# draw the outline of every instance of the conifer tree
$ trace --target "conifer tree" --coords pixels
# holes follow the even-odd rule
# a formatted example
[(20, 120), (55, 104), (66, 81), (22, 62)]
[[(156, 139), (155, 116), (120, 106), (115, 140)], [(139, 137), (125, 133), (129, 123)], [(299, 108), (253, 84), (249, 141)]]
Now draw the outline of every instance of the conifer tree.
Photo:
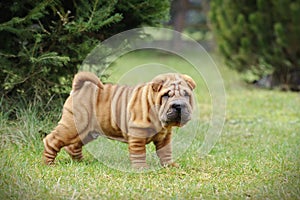
[(9, 98), (20, 96), (28, 99), (39, 98), (46, 101), (53, 94), (59, 94), (67, 95), (70, 90), (70, 83), (73, 76), (77, 71), (79, 66), (91, 50), (101, 41), (113, 35), (123, 31), (143, 25), (156, 26), (168, 18), (169, 10), (169, 0), (131, 0), (121, 1), (113, 0), (109, 1), (105, 0), (79, 0), (69, 1), (47, 0), (17, 0), (13, 1), (0, 1), (0, 7), (1, 13), (0, 24), (0, 97)]
[(220, 52), (224, 55), (226, 63), (231, 67), (241, 72), (252, 75), (249, 79), (258, 79), (268, 74), (272, 74), (274, 85), (275, 81), (293, 88), (293, 84), (298, 84), (300, 73), (300, 28), (299, 24), (300, 20), (300, 2), (296, 0), (266, 1), (265, 0), (243, 1), (236, 0), (232, 1), (224, 0), (211, 0), (211, 7), (210, 18), (217, 41)]

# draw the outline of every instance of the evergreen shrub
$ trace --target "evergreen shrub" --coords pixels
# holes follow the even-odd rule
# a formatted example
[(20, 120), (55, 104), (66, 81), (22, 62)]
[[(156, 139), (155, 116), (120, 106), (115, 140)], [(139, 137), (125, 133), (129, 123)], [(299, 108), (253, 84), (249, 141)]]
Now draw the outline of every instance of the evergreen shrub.
[(90, 51), (100, 42), (113, 35), (126, 30), (144, 25), (155, 26), (168, 19), (170, 2), (167, 0), (128, 0), (124, 1), (110, 0), (76, 0), (72, 1), (44, 0), (17, 0), (13, 1), (1, 1), (0, 6), (1, 10), (0, 25), (0, 97), (5, 100), (6, 99), (22, 98), (31, 101), (35, 99), (39, 99), (43, 102), (54, 96), (54, 98), (68, 95), (70, 91), (71, 80), (82, 62)]
[(212, 0), (211, 4), (210, 19), (215, 37), (217, 41), (220, 52), (224, 57), (227, 65), (236, 70), (243, 73), (249, 81), (258, 80), (268, 75), (270, 77), (271, 85), (284, 85), (288, 87), (300, 87), (300, 28), (299, 24), (300, 20), (300, 1), (294, 0), (278, 0), (274, 1), (258, 0), (249, 1), (245, 0)]

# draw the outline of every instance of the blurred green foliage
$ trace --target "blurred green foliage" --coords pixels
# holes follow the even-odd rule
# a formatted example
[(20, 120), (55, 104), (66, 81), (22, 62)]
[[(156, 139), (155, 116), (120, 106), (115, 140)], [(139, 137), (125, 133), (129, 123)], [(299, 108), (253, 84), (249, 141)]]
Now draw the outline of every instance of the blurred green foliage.
[(272, 74), (274, 84), (276, 82), (280, 84), (290, 85), (295, 84), (300, 81), (298, 75), (300, 71), (300, 28), (299, 24), (300, 20), (300, 1), (296, 0), (282, 0), (274, 1), (256, 0), (252, 1), (242, 0), (212, 0), (211, 5), (210, 18), (219, 49), (225, 59), (227, 65), (247, 75), (249, 81), (257, 80), (269, 74)]

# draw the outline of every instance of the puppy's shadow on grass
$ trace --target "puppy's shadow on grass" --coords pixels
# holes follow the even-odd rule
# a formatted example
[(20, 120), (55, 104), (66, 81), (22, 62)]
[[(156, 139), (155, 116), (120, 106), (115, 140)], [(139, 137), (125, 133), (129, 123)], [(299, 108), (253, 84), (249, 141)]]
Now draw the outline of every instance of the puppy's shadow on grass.
[(84, 148), (83, 151), (83, 159), (81, 160), (73, 160), (67, 153), (64, 149), (62, 149), (57, 156), (55, 160), (55, 165), (90, 165), (101, 164), (101, 162), (94, 157), (87, 151)]
[[(95, 158), (96, 159), (92, 162), (98, 162), (103, 164), (110, 168), (125, 172), (132, 172), (132, 168), (130, 163), (128, 147), (128, 144), (119, 142), (120, 141), (111, 140), (104, 137), (100, 137), (94, 141), (90, 143), (85, 146), (85, 151), (88, 151), (89, 155)], [(146, 159), (147, 157), (147, 162), (151, 168), (149, 170), (153, 167), (158, 165), (159, 163), (157, 158), (152, 154), (155, 153), (156, 155), (155, 150), (151, 149), (150, 145), (146, 145), (147, 150), (147, 154)]]

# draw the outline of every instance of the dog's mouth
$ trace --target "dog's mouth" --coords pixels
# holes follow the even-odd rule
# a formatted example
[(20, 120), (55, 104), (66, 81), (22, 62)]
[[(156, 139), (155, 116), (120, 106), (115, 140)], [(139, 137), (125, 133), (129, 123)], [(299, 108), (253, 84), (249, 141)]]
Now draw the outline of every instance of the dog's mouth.
[(165, 126), (182, 126), (186, 124), (191, 118), (190, 112), (189, 112), (186, 104), (178, 103), (173, 103), (169, 108), (163, 118), (162, 121)]

